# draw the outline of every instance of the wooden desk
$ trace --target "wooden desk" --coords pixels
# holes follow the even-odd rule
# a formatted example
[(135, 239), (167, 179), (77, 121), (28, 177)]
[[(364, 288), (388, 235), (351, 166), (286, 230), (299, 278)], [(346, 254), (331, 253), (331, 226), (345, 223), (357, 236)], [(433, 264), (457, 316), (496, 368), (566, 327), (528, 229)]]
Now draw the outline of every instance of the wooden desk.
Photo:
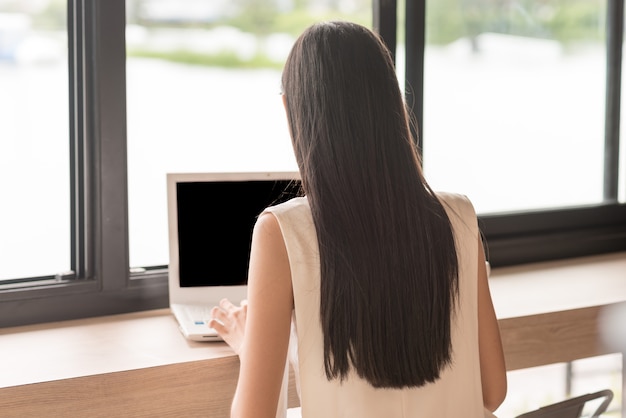
[[(495, 310), (499, 320), (508, 370), (512, 370), (574, 360), (608, 353), (603, 344), (599, 322), (603, 320), (602, 315), (611, 305), (624, 304), (626, 300), (626, 252), (554, 262), (549, 262), (494, 270), (490, 278), (490, 286)], [(626, 324), (622, 329), (617, 331), (626, 332)]]
[[(118, 417), (193, 417), (198, 416), (227, 417), (238, 371), (238, 360), (224, 343), (193, 343), (183, 339), (168, 309), (32, 326), (0, 329), (0, 413), (1, 417), (61, 416)], [(626, 306), (626, 252), (611, 255), (514, 268), (494, 270), (491, 280), (492, 293), (501, 328), (508, 370), (574, 360), (614, 352), (603, 345), (600, 333), (601, 314), (607, 306)], [(296, 401), (292, 395), (289, 402), (294, 405)]]

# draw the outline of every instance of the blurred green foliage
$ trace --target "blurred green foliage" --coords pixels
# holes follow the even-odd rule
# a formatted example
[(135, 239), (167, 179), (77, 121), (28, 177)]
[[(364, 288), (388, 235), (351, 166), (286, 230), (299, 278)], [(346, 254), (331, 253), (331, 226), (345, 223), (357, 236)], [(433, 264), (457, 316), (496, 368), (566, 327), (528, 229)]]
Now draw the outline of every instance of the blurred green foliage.
[(555, 40), (565, 44), (580, 42), (601, 41), (605, 36), (604, 30), (605, 26), (607, 0), (432, 0), (427, 5), (427, 39), (430, 44), (446, 44), (460, 38), (477, 36), (482, 33), (488, 32), (520, 36)]
[(210, 66), (217, 67), (246, 69), (263, 68), (268, 68), (281, 69), (283, 64), (270, 59), (265, 55), (260, 53), (248, 59), (243, 59), (239, 55), (232, 51), (223, 51), (212, 54), (200, 53), (182, 49), (171, 51), (158, 51), (142, 49), (135, 49), (127, 51), (128, 56), (147, 58), (159, 59), (191, 65)]
[[(476, 39), (482, 33), (496, 33), (526, 37), (555, 40), (565, 45), (581, 42), (600, 42), (605, 38), (606, 0), (429, 0), (427, 4), (427, 43), (435, 45), (444, 45), (462, 38)], [(362, 0), (353, 13), (338, 12), (340, 0), (325, 1), (326, 6), (336, 6), (317, 9), (311, 7), (317, 0), (294, 0), (285, 8), (286, 3), (275, 0), (232, 0), (232, 4), (238, 12), (210, 22), (150, 22), (141, 19), (141, 3), (148, 0), (134, 0), (129, 11), (138, 24), (150, 28), (203, 28), (209, 30), (218, 26), (232, 26), (243, 32), (253, 34), (261, 39), (266, 36), (275, 33), (289, 34), (295, 38), (308, 26), (314, 22), (337, 19), (348, 19), (372, 27), (371, 0)], [(156, 51), (136, 47), (128, 50), (128, 55), (155, 58), (191, 64), (243, 68), (281, 68), (282, 62), (276, 62), (259, 52), (250, 59), (243, 59), (233, 52), (221, 51), (211, 55), (184, 50)], [(402, 19), (404, 12), (400, 10), (398, 19)], [(398, 1), (400, 9), (404, 6), (404, 2)]]
[[(309, 3), (316, 3), (308, 0), (295, 0), (288, 10), (282, 10), (277, 2), (266, 0), (232, 0), (231, 4), (237, 7), (241, 12), (231, 16), (225, 16), (218, 21), (204, 22), (153, 22), (147, 21), (141, 17), (141, 0), (136, 0), (129, 6), (129, 14), (134, 22), (151, 30), (156, 30), (166, 28), (183, 29), (196, 29), (201, 28), (209, 30), (222, 26), (228, 26), (236, 28), (242, 32), (253, 34), (261, 40), (266, 36), (277, 33), (291, 35), (294, 39), (307, 27), (316, 22), (331, 20), (350, 20), (371, 27), (371, 0), (360, 0), (360, 5), (353, 13), (347, 14), (331, 7), (326, 7), (319, 9), (311, 9)], [(283, 62), (277, 62), (266, 55), (260, 49), (253, 57), (244, 59), (233, 51), (222, 51), (211, 54), (198, 52), (182, 49), (159, 51), (135, 45), (126, 50), (129, 56), (161, 59), (194, 65), (206, 65), (230, 68), (282, 68)]]

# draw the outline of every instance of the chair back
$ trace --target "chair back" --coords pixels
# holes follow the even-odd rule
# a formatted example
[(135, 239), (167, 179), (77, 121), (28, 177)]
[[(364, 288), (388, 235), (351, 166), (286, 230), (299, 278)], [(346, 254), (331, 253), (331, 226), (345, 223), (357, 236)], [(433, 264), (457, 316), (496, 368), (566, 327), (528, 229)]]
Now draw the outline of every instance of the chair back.
[(533, 411), (520, 415), (515, 418), (580, 418), (586, 403), (595, 399), (604, 398), (603, 402), (601, 403), (591, 416), (591, 418), (597, 418), (602, 413), (606, 411), (613, 397), (613, 392), (609, 389), (593, 393), (579, 396), (563, 401), (545, 406)]

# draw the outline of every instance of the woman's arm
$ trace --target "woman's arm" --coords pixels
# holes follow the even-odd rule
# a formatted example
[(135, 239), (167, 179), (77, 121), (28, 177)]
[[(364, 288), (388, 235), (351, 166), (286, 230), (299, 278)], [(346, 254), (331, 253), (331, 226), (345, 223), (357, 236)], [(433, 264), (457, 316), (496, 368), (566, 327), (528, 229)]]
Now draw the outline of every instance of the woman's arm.
[(235, 307), (227, 301), (220, 302), (221, 311), (214, 316), (221, 321), (223, 325), (214, 321), (211, 325), (216, 329), (239, 355), (240, 363), (239, 378), (231, 410), (231, 417), (275, 418), (276, 414), (288, 349), (293, 301), (291, 275), (287, 253), (281, 231), (277, 219), (271, 214), (263, 214), (257, 221), (253, 233), (248, 278), (248, 293), (247, 306)]
[(505, 399), (507, 388), (506, 368), (498, 324), (491, 297), (489, 288), (485, 257), (482, 243), (479, 237), (478, 248), (478, 299), (479, 345), (480, 366), (482, 382), (483, 401), (485, 408), (492, 412), (496, 410)]

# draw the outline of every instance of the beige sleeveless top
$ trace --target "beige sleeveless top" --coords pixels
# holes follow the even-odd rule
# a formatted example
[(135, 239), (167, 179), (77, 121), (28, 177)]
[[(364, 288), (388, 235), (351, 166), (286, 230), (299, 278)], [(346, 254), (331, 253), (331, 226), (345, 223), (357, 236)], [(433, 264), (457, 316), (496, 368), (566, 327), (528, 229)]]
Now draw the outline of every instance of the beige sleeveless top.
[(320, 292), (319, 255), (315, 229), (307, 199), (303, 196), (265, 210), (274, 214), (280, 225), (288, 254), (292, 278), (295, 305), (290, 352), (298, 354), (291, 357), (301, 402), (302, 418), (333, 418), (337, 417), (382, 418), (408, 417), (441, 418), (469, 418), (485, 416), (482, 397), (478, 344), (477, 293), (477, 259), (478, 231), (476, 215), (470, 201), (462, 195), (440, 193), (438, 196), (446, 209), (454, 230), (459, 262), (459, 307), (452, 324), (453, 364), (442, 372), (440, 380), (419, 388), (405, 389), (376, 389), (354, 374), (341, 383), (337, 380), (328, 381), (325, 375), (323, 363), (323, 337), (319, 318)]

